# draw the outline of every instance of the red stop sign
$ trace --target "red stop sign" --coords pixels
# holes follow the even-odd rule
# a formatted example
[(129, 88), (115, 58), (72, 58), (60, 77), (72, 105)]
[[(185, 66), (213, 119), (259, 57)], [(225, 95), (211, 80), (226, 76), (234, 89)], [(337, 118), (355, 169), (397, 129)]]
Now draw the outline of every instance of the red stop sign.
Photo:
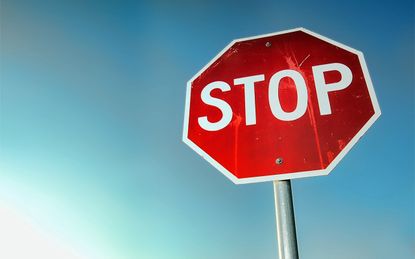
[(321, 175), (327, 175), (381, 114), (367, 68), (362, 53), (351, 48), (305, 29), (297, 29), (233, 41), (187, 83), (187, 87), (183, 141), (235, 183), (246, 183)]

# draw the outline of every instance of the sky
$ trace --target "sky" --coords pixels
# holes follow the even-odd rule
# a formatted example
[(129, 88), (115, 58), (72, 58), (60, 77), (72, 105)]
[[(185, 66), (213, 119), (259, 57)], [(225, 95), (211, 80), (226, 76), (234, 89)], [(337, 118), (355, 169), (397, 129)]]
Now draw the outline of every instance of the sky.
[(236, 186), (181, 141), (186, 82), (233, 39), (300, 27), (304, 27), (364, 52), (382, 114), (376, 122), (328, 176), (292, 180), (292, 184), (300, 257), (312, 259), (368, 259), (411, 258), (415, 257), (414, 74), (414, 1), (211, 1), (167, 0), (145, 1), (17, 1), (1, 0), (0, 8), (0, 258), (21, 259), (31, 254), (32, 258), (151, 259), (195, 258), (200, 259), (257, 259), (278, 258), (272, 182)]

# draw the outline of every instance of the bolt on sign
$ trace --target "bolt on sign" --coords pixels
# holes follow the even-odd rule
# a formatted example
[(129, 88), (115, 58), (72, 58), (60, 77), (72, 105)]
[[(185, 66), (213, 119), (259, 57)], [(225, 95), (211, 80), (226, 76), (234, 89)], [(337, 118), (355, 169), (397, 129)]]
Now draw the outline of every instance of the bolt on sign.
[(236, 184), (288, 179), (329, 174), (338, 163), (381, 114), (380, 110), (364, 58), (361, 52), (303, 28), (248, 38), (234, 40), (190, 80), (187, 85), (183, 138), (184, 142)]

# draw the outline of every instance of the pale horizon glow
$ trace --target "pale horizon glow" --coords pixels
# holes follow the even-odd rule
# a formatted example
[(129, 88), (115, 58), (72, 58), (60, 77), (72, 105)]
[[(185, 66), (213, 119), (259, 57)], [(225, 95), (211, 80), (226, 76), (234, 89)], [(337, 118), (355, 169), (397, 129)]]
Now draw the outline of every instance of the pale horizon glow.
[(86, 259), (78, 255), (69, 247), (58, 241), (57, 237), (52, 237), (42, 229), (37, 227), (17, 211), (4, 202), (0, 201), (0, 258), (15, 259), (40, 258), (45, 259)]

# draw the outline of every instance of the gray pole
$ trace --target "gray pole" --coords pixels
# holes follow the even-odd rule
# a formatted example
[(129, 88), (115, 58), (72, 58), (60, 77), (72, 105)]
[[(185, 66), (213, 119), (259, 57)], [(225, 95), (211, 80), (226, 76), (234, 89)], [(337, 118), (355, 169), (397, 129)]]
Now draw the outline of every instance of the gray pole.
[(291, 185), (290, 180), (285, 180), (281, 181), (274, 181), (274, 193), (275, 201), (276, 219), (279, 259), (299, 259), (298, 253), (296, 233), (295, 224), (294, 212), (292, 198)]

